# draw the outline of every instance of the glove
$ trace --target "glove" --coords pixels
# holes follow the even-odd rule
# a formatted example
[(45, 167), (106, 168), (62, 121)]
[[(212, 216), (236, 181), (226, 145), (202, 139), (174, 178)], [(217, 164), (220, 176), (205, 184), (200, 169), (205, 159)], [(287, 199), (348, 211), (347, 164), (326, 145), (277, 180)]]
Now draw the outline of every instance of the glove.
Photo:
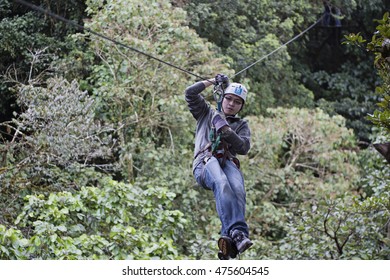
[(213, 126), (215, 127), (217, 132), (221, 132), (219, 131), (225, 126), (229, 126), (229, 125), (225, 119), (220, 116), (220, 114), (219, 114), (215, 115), (215, 116), (212, 121)]
[(215, 80), (217, 84), (221, 84), (224, 90), (225, 89), (228, 87), (229, 83), (229, 79), (226, 75), (222, 74), (217, 74), (215, 78)]

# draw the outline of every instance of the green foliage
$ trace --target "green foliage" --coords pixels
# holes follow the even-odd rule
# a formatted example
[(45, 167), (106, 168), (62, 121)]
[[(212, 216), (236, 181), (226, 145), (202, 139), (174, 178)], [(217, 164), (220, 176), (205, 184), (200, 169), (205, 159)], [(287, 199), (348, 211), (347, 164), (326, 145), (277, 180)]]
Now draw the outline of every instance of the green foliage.
[(390, 114), (389, 104), (390, 94), (390, 25), (390, 17), (388, 11), (383, 17), (383, 19), (378, 21), (377, 34), (373, 37), (371, 42), (367, 46), (368, 50), (374, 52), (375, 56), (375, 64), (383, 81), (383, 85), (377, 88), (377, 92), (382, 98), (381, 102), (378, 105), (379, 109), (374, 112), (369, 118), (375, 125), (383, 127), (390, 133), (389, 113)]
[[(2, 36), (0, 40), (1, 46), (0, 53), (9, 55), (8, 60), (17, 58), (21, 54), (28, 55), (28, 49), (34, 50), (35, 49), (43, 49), (46, 44), (50, 45), (54, 44), (54, 38), (48, 38), (44, 36), (41, 32), (45, 25), (44, 22), (37, 22), (36, 18), (31, 12), (22, 17), (8, 18), (1, 21), (0, 29)], [(34, 26), (34, 30), (30, 30), (30, 32), (27, 32), (31, 26)]]
[(9, 122), (4, 122), (1, 126), (13, 133), (14, 137), (5, 145), (0, 147), (2, 158), (0, 173), (1, 178), (0, 187), (1, 197), (0, 201), (3, 209), (3, 219), (8, 222), (12, 221), (19, 206), (20, 197), (35, 191), (42, 191), (46, 192), (80, 187), (92, 183), (101, 176), (93, 169), (107, 170), (111, 171), (116, 168), (112, 159), (115, 146), (115, 140), (112, 127), (103, 124), (96, 120), (95, 113), (94, 100), (85, 92), (81, 92), (76, 81), (70, 83), (61, 79), (47, 80), (47, 87), (21, 86), (18, 95), (18, 102), (19, 106), (26, 109), (22, 114), (15, 114), (15, 119)]
[[(347, 127), (352, 128), (359, 139), (368, 141), (371, 130), (371, 126), (368, 126), (369, 122), (365, 120), (368, 113), (372, 112), (372, 108), (376, 101), (376, 96), (366, 94), (372, 90), (370, 85), (372, 81), (368, 82), (366, 76), (365, 78), (367, 72), (372, 70), (365, 65), (354, 66), (346, 62), (338, 73), (331, 74), (324, 71), (320, 71), (313, 74), (311, 78), (314, 81), (320, 86), (327, 89), (322, 91), (321, 95), (317, 94), (318, 101), (317, 105), (326, 112), (331, 115), (337, 114), (343, 116), (346, 120)], [(354, 68), (354, 75), (351, 75), (351, 68)]]
[(362, 47), (366, 45), (366, 50), (375, 55), (375, 65), (378, 70), (378, 74), (382, 79), (382, 85), (377, 87), (376, 90), (377, 94), (383, 99), (377, 104), (379, 108), (369, 115), (368, 119), (376, 125), (384, 128), (390, 131), (390, 124), (388, 120), (390, 115), (389, 104), (390, 96), (389, 98), (390, 70), (390, 18), (388, 12), (384, 14), (382, 19), (376, 20), (378, 24), (377, 31), (368, 43), (366, 39), (364, 39), (360, 33), (356, 34), (350, 34), (345, 38), (347, 39), (346, 44), (352, 44), (356, 46)]
[(4, 225), (0, 225), (0, 259), (5, 260), (23, 259), (27, 259), (28, 255), (25, 250), (29, 243), (28, 239), (24, 238), (20, 230), (12, 228), (7, 229)]
[[(87, 32), (63, 37), (74, 32), (63, 24), (41, 20), (31, 13), (12, 13), (10, 1), (5, 1), (0, 13), (7, 16), (0, 24), (4, 32), (0, 55), (18, 63), (11, 77), (24, 77), (10, 81), (21, 111), (0, 125), (9, 135), (0, 142), (0, 225), (0, 250), (0, 259), (215, 259), (220, 226), (212, 193), (197, 186), (191, 173), (195, 122), (186, 107), (183, 94), (185, 87), (194, 82), (192, 77), (130, 50), (112, 44)], [(248, 259), (389, 259), (389, 201), (388, 172), (380, 158), (369, 149), (363, 152), (356, 147), (354, 134), (346, 125), (361, 133), (363, 125), (355, 122), (367, 113), (375, 97), (368, 95), (375, 80), (370, 74), (372, 70), (360, 61), (370, 62), (345, 45), (347, 53), (357, 59), (348, 63), (324, 40), (325, 49), (317, 50), (313, 35), (320, 37), (326, 33), (314, 29), (298, 41), (236, 78), (248, 86), (250, 93), (243, 115), (247, 115), (252, 132), (252, 146), (249, 156), (241, 158), (247, 193), (247, 217), (254, 246), (241, 257)], [(187, 13), (179, 7), (181, 2), (128, 0), (112, 1), (86, 0), (88, 19), (84, 24), (92, 30), (208, 78), (220, 72), (230, 75), (277, 47), (318, 19), (318, 3), (307, 1), (280, 2), (270, 1), (192, 1), (185, 6)], [(372, 14), (381, 11), (378, 0), (370, 1), (334, 1), (344, 8), (343, 21), (355, 16), (357, 7)], [(66, 17), (78, 19), (83, 12), (80, 2), (44, 1), (43, 6), (49, 6)], [(387, 16), (380, 23), (371, 48), (377, 52), (385, 41)], [(298, 109), (298, 107), (313, 107), (315, 99), (323, 109)], [(376, 66), (386, 66), (386, 57), (376, 59)], [(381, 100), (382, 114), (386, 111), (388, 99)], [(377, 90), (384, 96), (389, 92), (385, 85)], [(7, 60), (2, 60), (2, 71), (10, 66)], [(22, 35), (37, 22), (31, 35)], [(1, 83), (0, 90), (4, 93), (9, 84)], [(203, 94), (211, 101), (211, 88)], [(27, 81), (25, 86), (15, 87), (22, 80)]]
[(248, 221), (253, 229), (254, 239), (265, 243), (252, 253), (251, 257), (268, 256), (260, 251), (264, 250), (263, 246), (272, 246), (269, 242), (283, 239), (288, 230), (287, 223), (287, 217), (299, 209), (299, 205), (309, 203), (318, 197), (350, 191), (359, 179), (358, 157), (354, 150), (354, 139), (353, 132), (345, 128), (345, 120), (339, 116), (331, 117), (320, 110), (288, 109), (279, 108), (269, 110), (270, 118), (250, 117), (249, 122), (252, 132), (252, 146), (248, 160), (242, 159), (243, 172), (246, 180)]
[[(51, 193), (49, 196), (37, 195), (26, 196), (26, 203), (16, 222), (18, 226), (23, 228), (27, 235), (26, 238), (18, 231), (1, 227), (1, 257), (6, 258), (59, 259), (148, 259), (152, 258), (173, 259), (179, 258), (178, 250), (173, 243), (182, 233), (186, 224), (183, 214), (179, 211), (172, 209), (172, 201), (175, 195), (166, 188), (154, 185), (143, 189), (134, 185), (119, 183), (108, 179), (101, 181), (102, 187), (83, 187), (80, 191), (72, 193), (68, 192)], [(11, 243), (12, 252), (8, 249)]]
[(290, 220), (289, 224), (290, 228), (290, 233), (279, 243), (280, 255), (275, 256), (278, 258), (295, 259), (390, 259), (390, 240), (387, 235), (384, 225), (389, 214), (389, 203), (388, 198), (389, 192), (383, 194), (379, 197), (367, 199), (362, 202), (347, 196), (336, 199), (331, 199), (327, 198), (315, 201), (311, 206), (298, 212), (296, 216)]
[(185, 214), (185, 218), (188, 222), (185, 228), (185, 234), (176, 239), (175, 243), (180, 253), (190, 258), (201, 259), (211, 259), (215, 258), (216, 243), (220, 229), (220, 222), (218, 217), (215, 212), (215, 204), (212, 192), (206, 191), (196, 184), (192, 174), (192, 164), (193, 150), (185, 148), (181, 146), (180, 150), (173, 150), (172, 147), (158, 147), (143, 152), (144, 157), (143, 162), (142, 176), (137, 177), (135, 184), (142, 186), (152, 186), (156, 185), (167, 188), (175, 194), (173, 202), (173, 208)]
[[(274, 50), (294, 36), (300, 28), (308, 23), (312, 24), (316, 20), (312, 3), (299, 1), (290, 1), (286, 3), (270, 1), (207, 1), (201, 0), (193, 1), (186, 6), (191, 25), (201, 36), (206, 38), (221, 48), (221, 52), (232, 58), (231, 66), (237, 72)], [(283, 48), (265, 60), (246, 71), (235, 79), (241, 81), (247, 77), (251, 100), (245, 110), (245, 114), (264, 114), (266, 108), (279, 106), (288, 107), (292, 106), (303, 107), (313, 107), (313, 93), (304, 87), (300, 81), (301, 75), (293, 69), (291, 62), (291, 55), (287, 48)]]
[(346, 192), (337, 196), (336, 198), (328, 196), (316, 199), (300, 209), (295, 216), (289, 216), (288, 235), (278, 243), (279, 249), (278, 254), (273, 256), (274, 258), (297, 259), (390, 259), (390, 234), (389, 219), (390, 213), (388, 176), (390, 167), (384, 166), (378, 154), (372, 150), (365, 150), (361, 157), (363, 169), (360, 194)]
[[(73, 45), (66, 38), (67, 34), (74, 32), (74, 29), (67, 26), (58, 21), (39, 13), (33, 11), (29, 8), (10, 0), (2, 0), (0, 4), (0, 47), (0, 89), (2, 97), (0, 101), (0, 121), (12, 119), (12, 112), (21, 110), (16, 106), (14, 95), (18, 83), (27, 83), (35, 81), (41, 77), (40, 81), (44, 80), (52, 75), (55, 70), (52, 63), (72, 49)], [(37, 5), (42, 4), (43, 8), (54, 11), (60, 15), (73, 20), (78, 21), (83, 17), (84, 6), (84, 1), (80, 0), (66, 1), (50, 0), (52, 1), (33, 1)]]
[[(90, 43), (90, 48), (94, 50), (99, 59), (97, 63), (92, 67), (92, 74), (88, 79), (96, 101), (99, 118), (112, 124), (118, 130), (118, 138), (120, 147), (119, 156), (124, 168), (122, 174), (126, 178), (132, 179), (138, 174), (143, 174), (149, 167), (144, 165), (144, 159), (151, 150), (160, 146), (173, 147), (179, 144), (187, 145), (192, 142), (192, 130), (187, 126), (191, 118), (190, 114), (183, 114), (186, 110), (183, 95), (185, 87), (189, 85), (188, 75), (173, 69), (133, 51), (113, 46), (95, 37)], [(97, 32), (101, 33), (130, 46), (208, 78), (213, 76), (219, 71), (229, 72), (211, 49), (211, 45), (196, 36), (195, 32), (188, 28), (184, 11), (178, 8), (173, 8), (169, 1), (161, 1), (147, 5), (142, 1), (89, 1), (87, 10), (92, 19), (87, 26)]]
[(345, 119), (339, 116), (331, 117), (320, 110), (313, 111), (292, 109), (279, 109), (270, 110), (271, 118), (249, 118), (252, 129), (253, 142), (248, 161), (243, 159), (242, 164), (246, 180), (248, 221), (251, 226), (255, 247), (245, 254), (246, 258), (293, 259), (388, 259), (390, 251), (387, 223), (389, 216), (390, 206), (388, 197), (388, 168), (377, 170), (378, 165), (373, 158), (373, 151), (357, 152), (352, 131), (345, 128)]
[[(353, 150), (355, 140), (352, 131), (345, 128), (345, 119), (340, 116), (335, 116), (331, 117), (320, 110), (290, 109), (277, 108), (269, 110), (270, 118), (250, 118), (251, 127), (254, 127), (253, 132), (253, 145), (250, 154), (250, 161), (258, 163), (260, 168), (278, 168), (282, 167), (288, 170), (293, 169), (298, 170), (304, 173), (309, 172), (318, 177), (324, 179), (328, 173), (332, 173), (340, 171), (349, 166), (343, 162), (349, 162), (353, 163), (356, 159), (356, 155)], [(335, 149), (338, 154), (332, 154)]]
[(304, 51), (298, 48), (296, 50), (295, 68), (302, 72), (302, 80), (306, 87), (314, 92), (316, 105), (330, 114), (340, 114), (347, 119), (347, 127), (352, 128), (360, 140), (368, 142), (370, 137), (372, 125), (365, 119), (368, 113), (372, 113), (377, 100), (376, 96), (372, 94), (375, 90), (375, 84), (381, 83), (372, 67), (373, 58), (368, 55), (366, 51), (343, 44), (343, 35), (353, 32), (360, 32), (362, 38), (372, 35), (375, 30), (372, 19), (382, 15), (388, 9), (382, 1), (331, 1), (332, 5), (340, 8), (343, 16), (341, 28), (332, 28), (319, 25), (309, 33), (309, 42), (303, 45)]
[[(22, 183), (21, 177), (28, 176), (28, 183), (38, 185), (48, 183), (55, 185), (56, 177), (50, 175), (51, 167), (59, 167), (65, 170), (71, 170), (80, 165), (87, 167), (94, 166), (96, 159), (109, 159), (112, 155), (112, 147), (114, 140), (112, 136), (113, 129), (95, 120), (94, 101), (86, 92), (81, 92), (76, 81), (71, 83), (60, 79), (48, 80), (47, 88), (28, 86), (22, 86), (18, 95), (18, 102), (19, 106), (27, 109), (6, 126), (15, 130), (15, 137), (19, 140), (9, 142), (7, 163), (5, 177), (11, 177), (12, 182), (3, 181), (3, 186)], [(107, 166), (101, 165), (101, 167), (113, 168), (108, 164)]]

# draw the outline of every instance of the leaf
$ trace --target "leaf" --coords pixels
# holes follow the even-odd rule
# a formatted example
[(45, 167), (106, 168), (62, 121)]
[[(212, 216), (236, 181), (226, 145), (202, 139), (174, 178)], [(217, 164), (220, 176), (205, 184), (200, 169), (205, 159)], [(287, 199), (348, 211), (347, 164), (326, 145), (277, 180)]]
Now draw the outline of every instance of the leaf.
[(67, 230), (67, 229), (64, 225), (60, 225), (56, 227), (57, 229), (58, 230), (62, 232), (66, 232)]
[(50, 236), (50, 239), (53, 244), (57, 239), (58, 238), (57, 234), (54, 234)]

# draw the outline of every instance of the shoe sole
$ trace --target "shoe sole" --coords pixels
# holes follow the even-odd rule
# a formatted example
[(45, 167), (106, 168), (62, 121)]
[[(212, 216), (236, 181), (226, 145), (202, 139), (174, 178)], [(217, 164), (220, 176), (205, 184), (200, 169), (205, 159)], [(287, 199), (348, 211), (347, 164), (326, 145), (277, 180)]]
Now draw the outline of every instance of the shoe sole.
[(219, 251), (218, 254), (218, 258), (221, 260), (227, 260), (230, 259), (226, 257), (222, 252), (223, 251)]
[(227, 260), (231, 258), (235, 258), (237, 254), (237, 250), (234, 247), (234, 246), (233, 242), (231, 238), (226, 236), (222, 236), (218, 241), (218, 246), (220, 251), (219, 251), (218, 255), (219, 259), (222, 259)]

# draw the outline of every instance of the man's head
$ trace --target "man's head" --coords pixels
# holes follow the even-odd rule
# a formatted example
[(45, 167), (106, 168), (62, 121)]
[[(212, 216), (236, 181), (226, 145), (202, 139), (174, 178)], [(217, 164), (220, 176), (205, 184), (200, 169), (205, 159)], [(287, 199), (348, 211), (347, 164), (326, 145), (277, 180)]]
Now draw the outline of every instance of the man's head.
[(222, 109), (225, 115), (236, 115), (242, 108), (246, 100), (247, 94), (247, 89), (242, 85), (238, 83), (232, 83), (225, 89), (224, 93), (224, 97), (222, 103)]

